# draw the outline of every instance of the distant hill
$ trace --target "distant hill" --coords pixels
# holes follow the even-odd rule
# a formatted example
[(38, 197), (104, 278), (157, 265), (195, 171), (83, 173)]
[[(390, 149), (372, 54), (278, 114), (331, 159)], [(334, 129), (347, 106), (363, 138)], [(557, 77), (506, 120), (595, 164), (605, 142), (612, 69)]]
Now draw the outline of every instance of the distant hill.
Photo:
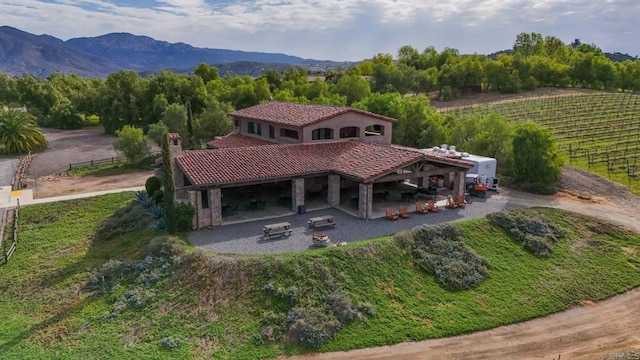
[(74, 73), (84, 77), (103, 78), (116, 71), (124, 69), (145, 73), (152, 73), (164, 69), (171, 69), (178, 72), (188, 72), (201, 62), (221, 67), (221, 74), (231, 71), (237, 75), (249, 74), (254, 76), (269, 68), (285, 69), (291, 66), (300, 66), (313, 71), (326, 70), (342, 66), (348, 66), (350, 63), (305, 59), (290, 55), (274, 53), (250, 52), (220, 49), (199, 48), (183, 43), (172, 43), (156, 40), (150, 37), (133, 35), (128, 33), (113, 33), (95, 37), (76, 38), (64, 41), (48, 35), (36, 35), (8, 26), (1, 26), (0, 31), (0, 71), (11, 76), (18, 76), (28, 74), (39, 77), (45, 77), (52, 73)]
[(74, 73), (84, 77), (104, 77), (120, 68), (119, 65), (89, 54), (80, 52), (70, 47), (61, 40), (51, 36), (45, 35), (38, 36), (7, 26), (1, 26), (0, 31), (0, 71), (10, 76), (28, 74), (39, 77), (45, 77), (52, 73)]
[(146, 36), (139, 36), (126, 33), (112, 33), (106, 35), (95, 37), (76, 38), (66, 41), (67, 45), (79, 51), (103, 58), (109, 61), (119, 64), (124, 68), (142, 71), (171, 68), (176, 69), (186, 69), (194, 67), (201, 62), (209, 64), (223, 64), (240, 61), (267, 63), (297, 64), (303, 62), (303, 58), (282, 54), (265, 53), (218, 49), (199, 48), (183, 43), (171, 43), (156, 40)]

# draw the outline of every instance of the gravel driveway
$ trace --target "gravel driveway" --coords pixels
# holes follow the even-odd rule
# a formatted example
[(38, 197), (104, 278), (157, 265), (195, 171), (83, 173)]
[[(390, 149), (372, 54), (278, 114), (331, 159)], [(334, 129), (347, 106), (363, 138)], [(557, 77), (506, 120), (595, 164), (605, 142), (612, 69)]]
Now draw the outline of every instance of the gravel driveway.
[(90, 128), (78, 130), (64, 130), (41, 128), (41, 131), (49, 143), (47, 148), (44, 152), (36, 154), (31, 164), (29, 175), (39, 177), (54, 174), (68, 169), (70, 163), (75, 163), (108, 158), (117, 156), (112, 144), (116, 137), (112, 135), (106, 135), (102, 128)]
[[(219, 226), (211, 230), (200, 230), (189, 233), (189, 237), (192, 244), (200, 248), (222, 253), (251, 254), (290, 252), (300, 251), (312, 248), (312, 233), (317, 232), (323, 232), (328, 235), (333, 243), (342, 242), (352, 242), (391, 234), (425, 224), (435, 224), (483, 217), (490, 213), (512, 208), (536, 205), (528, 201), (514, 199), (504, 191), (500, 193), (493, 193), (485, 199), (472, 198), (464, 209), (442, 209), (437, 213), (430, 213), (423, 216), (412, 212), (410, 218), (391, 221), (381, 218), (369, 220), (365, 220), (352, 216), (334, 208), (307, 212), (301, 215), (296, 214), (277, 218)], [(263, 239), (262, 234), (263, 225), (287, 221), (291, 224), (292, 232), (289, 237)], [(337, 225), (333, 228), (328, 228), (312, 230), (308, 228), (307, 222), (309, 218), (324, 215), (332, 215)]]

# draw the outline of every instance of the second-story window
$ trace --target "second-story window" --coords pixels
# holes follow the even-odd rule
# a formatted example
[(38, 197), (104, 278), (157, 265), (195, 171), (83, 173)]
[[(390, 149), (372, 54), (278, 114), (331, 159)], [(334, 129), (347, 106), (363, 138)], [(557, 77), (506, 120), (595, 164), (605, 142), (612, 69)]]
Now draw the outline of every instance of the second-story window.
[(320, 140), (333, 139), (333, 130), (329, 128), (319, 128), (321, 129), (316, 129), (312, 131), (312, 140)]
[(275, 138), (275, 127), (273, 125), (269, 125), (269, 138)]
[(298, 139), (298, 131), (289, 129), (281, 129), (280, 132), (280, 136), (283, 137), (295, 139)]
[(261, 125), (260, 123), (252, 122), (248, 122), (248, 133), (250, 134), (261, 135)]

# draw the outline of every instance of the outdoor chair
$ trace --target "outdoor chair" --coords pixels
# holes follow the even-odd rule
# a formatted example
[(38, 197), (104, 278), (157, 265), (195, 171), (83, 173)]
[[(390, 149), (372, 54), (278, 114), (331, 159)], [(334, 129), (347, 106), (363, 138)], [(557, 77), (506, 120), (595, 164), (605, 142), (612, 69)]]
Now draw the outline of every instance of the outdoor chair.
[(427, 214), (428, 212), (428, 208), (423, 207), (423, 204), (420, 202), (416, 202), (416, 213), (421, 214)]
[(434, 200), (428, 200), (427, 205), (427, 207), (428, 211), (433, 212), (435, 212), (434, 213), (439, 211), (439, 209), (438, 205), (435, 204)]
[(466, 204), (466, 200), (465, 200), (463, 195), (459, 195), (457, 201), (457, 203), (458, 207), (463, 208), (465, 208)]
[(387, 207), (386, 210), (386, 219), (391, 220), (398, 220), (398, 214), (393, 212), (393, 211), (391, 208)]
[(399, 213), (400, 217), (405, 218), (405, 219), (410, 217), (407, 207), (403, 205), (402, 205), (400, 206), (399, 207)]

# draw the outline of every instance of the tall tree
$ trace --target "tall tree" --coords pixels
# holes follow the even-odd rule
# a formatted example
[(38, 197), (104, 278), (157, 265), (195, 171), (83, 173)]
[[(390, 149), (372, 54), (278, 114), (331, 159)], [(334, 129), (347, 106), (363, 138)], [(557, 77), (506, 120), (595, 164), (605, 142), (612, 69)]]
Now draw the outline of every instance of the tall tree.
[(177, 224), (176, 215), (175, 194), (174, 171), (174, 160), (170, 151), (169, 138), (169, 134), (167, 134), (164, 139), (162, 146), (163, 170), (163, 202), (164, 210), (165, 228), (168, 234), (173, 234), (176, 232)]
[(556, 181), (560, 178), (563, 161), (558, 152), (555, 140), (548, 130), (538, 125), (531, 121), (527, 121), (518, 125), (514, 133), (512, 142), (513, 154), (513, 160), (511, 164), (511, 173), (513, 180), (525, 189), (534, 192), (548, 194), (557, 192)]

